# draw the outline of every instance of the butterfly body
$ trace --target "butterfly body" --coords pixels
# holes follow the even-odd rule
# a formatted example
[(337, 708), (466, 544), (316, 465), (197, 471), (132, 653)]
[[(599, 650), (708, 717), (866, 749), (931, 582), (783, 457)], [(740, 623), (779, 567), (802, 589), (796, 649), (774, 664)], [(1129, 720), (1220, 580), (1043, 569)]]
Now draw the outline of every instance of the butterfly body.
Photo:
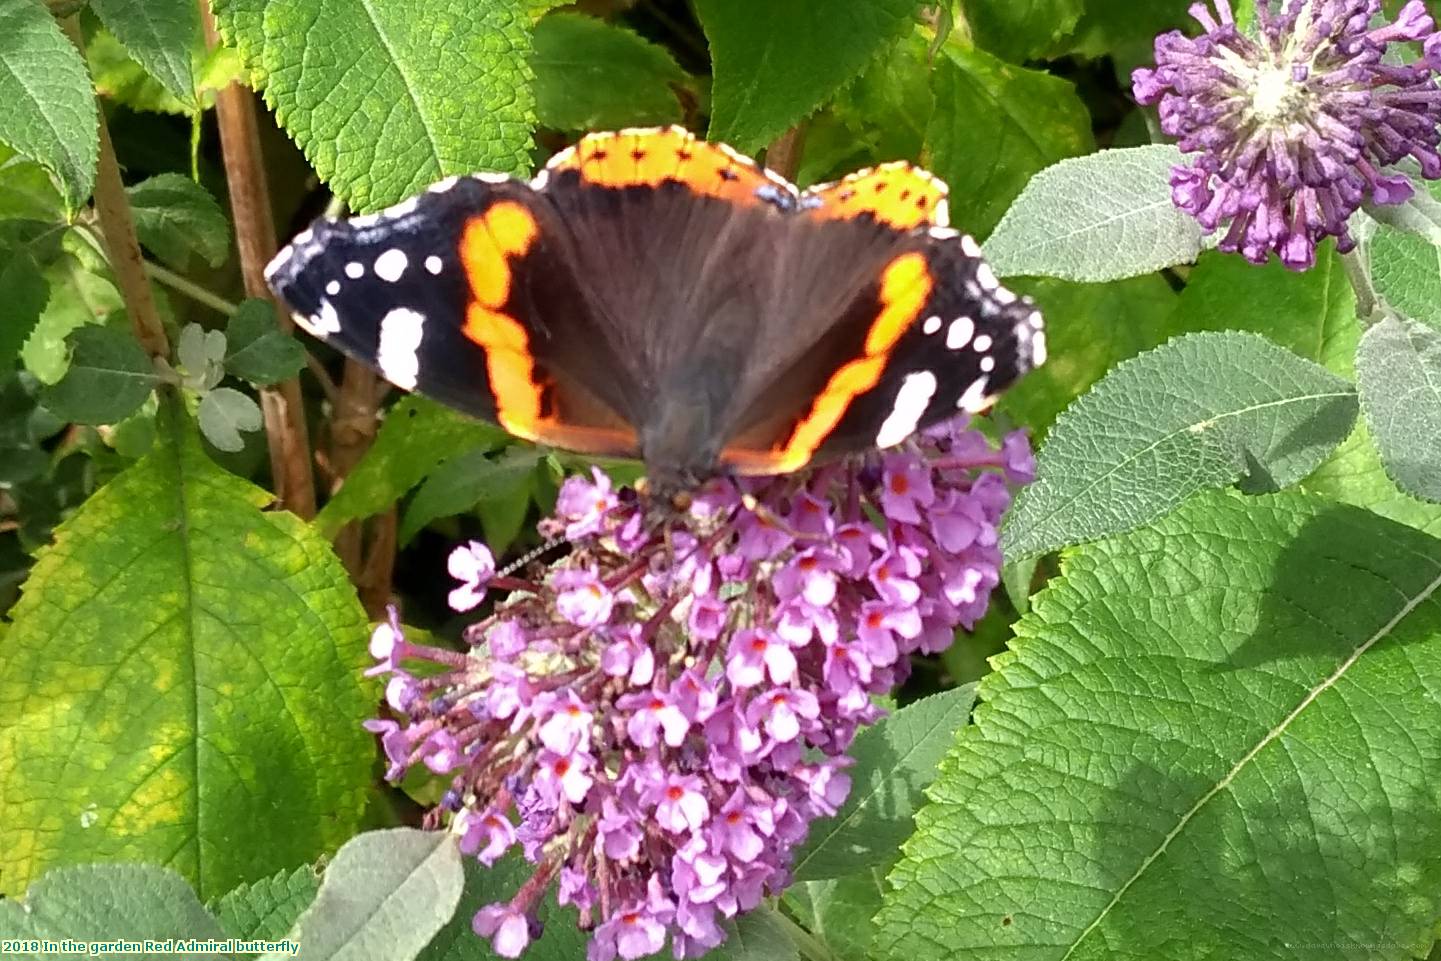
[(889, 446), (931, 423), (986, 406), (1008, 383), (1045, 358), (1039, 313), (999, 285), (971, 241), (944, 227), (944, 187), (917, 168), (895, 164), (804, 193), (733, 152), (671, 129), (589, 135), (530, 182), (488, 174), (450, 179), (379, 215), (318, 223), (278, 255), (266, 273), (303, 328), (378, 368), (391, 382), (493, 421), (520, 437), (584, 453), (643, 458), (656, 487), (680, 490), (717, 472), (786, 473), (823, 458)]

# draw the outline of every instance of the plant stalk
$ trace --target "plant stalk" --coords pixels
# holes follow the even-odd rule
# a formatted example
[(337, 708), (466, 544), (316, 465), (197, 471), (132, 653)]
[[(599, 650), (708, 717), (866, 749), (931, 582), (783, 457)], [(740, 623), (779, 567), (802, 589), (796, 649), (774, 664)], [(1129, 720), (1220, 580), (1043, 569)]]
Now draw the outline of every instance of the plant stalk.
[[(236, 82), (216, 92), (215, 104), (243, 282), (247, 296), (265, 298), (276, 304), (280, 328), (289, 334), (294, 326), (282, 305), (276, 302), (264, 279), (263, 269), (278, 247), (259, 139), (256, 111), (252, 91)], [(265, 423), (274, 485), (280, 505), (308, 521), (316, 514), (316, 497), (307, 424), (298, 377), (259, 390)], [(208, 49), (220, 44), (208, 0), (198, 0)]]
[[(153, 357), (168, 358), (170, 346), (145, 269), (143, 256), (135, 230), (134, 220), (103, 111), (97, 105), (99, 145), (98, 165), (93, 200), (107, 254), (134, 331), (143, 348)], [(84, 44), (77, 17), (69, 15), (61, 23), (64, 32), (84, 56)]]

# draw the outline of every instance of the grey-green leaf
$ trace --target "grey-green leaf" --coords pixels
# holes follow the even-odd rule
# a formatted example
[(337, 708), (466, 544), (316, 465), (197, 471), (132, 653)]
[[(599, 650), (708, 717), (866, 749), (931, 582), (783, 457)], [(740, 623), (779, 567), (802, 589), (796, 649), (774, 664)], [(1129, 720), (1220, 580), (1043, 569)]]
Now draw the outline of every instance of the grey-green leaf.
[(981, 684), (976, 716), (942, 764), (877, 922), (876, 961), (1043, 959), (1083, 961), (1194, 959), (1403, 961), (1426, 953), (1441, 906), (1441, 808), (1435, 787), (1441, 774), (1441, 541), (1358, 508), (1295, 492), (1251, 498), (1216, 491), (1198, 497), (1155, 526), (1073, 551), (1018, 625), (1016, 639)]
[(1404, 491), (1429, 501), (1441, 501), (1441, 332), (1411, 320), (1389, 316), (1365, 332), (1356, 353), (1357, 379), (1365, 418), (1388, 475)]
[(125, 418), (139, 408), (158, 381), (149, 357), (130, 333), (109, 327), (85, 326), (74, 331), (69, 338), (73, 350), (68, 371), (58, 383), (44, 390), (44, 403), (56, 415), (68, 421), (85, 424), (113, 424)]
[(201, 42), (201, 24), (197, 5), (187, 0), (90, 0), (90, 7), (133, 57), (177, 99), (193, 108), (197, 106), (194, 74), (191, 55)]
[(465, 882), (457, 840), (451, 833), (398, 828), (365, 833), (344, 844), (326, 871), (316, 899), (295, 926), (302, 956), (313, 961), (362, 961), (373, 958), (401, 961), (413, 960), (454, 913)]
[(1021, 492), (1003, 529), (1003, 547), (1011, 559), (1126, 531), (1161, 516), (1200, 490), (1243, 481), (1249, 490), (1275, 490), (1295, 482), (1314, 470), (1350, 433), (1358, 407), (1354, 386), (1254, 333), (1210, 332), (1181, 336), (1116, 368), (1060, 416), (1038, 456), (1037, 480)]
[(1423, 237), (1388, 226), (1381, 226), (1367, 245), (1372, 284), (1383, 300), (1401, 314), (1441, 331), (1441, 249)]
[(249, 396), (233, 388), (221, 387), (207, 392), (201, 400), (197, 414), (198, 423), (202, 433), (217, 449), (232, 453), (240, 451), (245, 447), (241, 433), (259, 430), (263, 422), (262, 413), (257, 403)]
[(853, 782), (850, 795), (836, 816), (815, 822), (806, 841), (795, 857), (793, 873), (797, 881), (837, 878), (893, 861), (902, 842), (913, 832), (912, 815), (923, 802), (923, 790), (933, 778), (936, 765), (954, 743), (956, 732), (967, 722), (975, 695), (975, 684), (970, 684), (917, 701), (859, 733), (850, 752), (857, 762), (847, 772)]
[(1183, 160), (1179, 150), (1167, 144), (1107, 150), (1084, 157), (1063, 160), (1035, 175), (1002, 219), (983, 248), (997, 274), (1047, 276), (1090, 282), (1123, 279), (1194, 260), (1201, 251), (1202, 233), (1196, 222), (1173, 205), (1169, 183), (1170, 169)]
[[(192, 889), (175, 871), (153, 865), (116, 863), (67, 866), (47, 872), (28, 887), (23, 903), (0, 898), (0, 940), (24, 938), (85, 941), (147, 940), (162, 941), (181, 938), (218, 939), (224, 936), (219, 923), (203, 906)], [(21, 958), (55, 958), (55, 951), (26, 952), (22, 947), (18, 953)]]
[(0, 0), (0, 105), (0, 140), (53, 171), (64, 185), (67, 207), (78, 210), (92, 191), (98, 154), (98, 122), (92, 84), (81, 56), (60, 29), (44, 4), (33, 0)]
[(230, 240), (229, 222), (216, 201), (206, 189), (185, 176), (165, 172), (127, 188), (139, 238), (158, 258), (179, 270), (189, 269), (192, 255), (197, 255), (212, 267), (220, 267), (228, 256)]
[(523, 0), (488, 0), (484, 3), (431, 0), (397, 3), (345, 0), (300, 4), (285, 0), (214, 0), (217, 25), (229, 43), (237, 47), (279, 121), (302, 148), (321, 177), (357, 211), (373, 210), (399, 200), (448, 175), (484, 170), (520, 173), (529, 167), (533, 110), (530, 16)]
[(269, 301), (254, 298), (242, 301), (226, 330), (228, 352), (224, 360), (225, 367), (231, 374), (259, 385), (269, 385), (297, 374), (306, 364), (304, 348), (297, 339), (279, 329), (273, 308)]

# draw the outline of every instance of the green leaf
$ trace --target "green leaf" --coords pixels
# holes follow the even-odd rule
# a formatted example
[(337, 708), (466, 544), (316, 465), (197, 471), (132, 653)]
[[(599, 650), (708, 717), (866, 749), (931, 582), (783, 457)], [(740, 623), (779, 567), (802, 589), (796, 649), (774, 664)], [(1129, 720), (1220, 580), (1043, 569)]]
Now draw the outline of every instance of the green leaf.
[(1382, 225), (1368, 244), (1372, 281), (1378, 294), (1399, 313), (1441, 331), (1441, 249), (1424, 238)]
[(71, 333), (84, 325), (102, 323), (123, 306), (119, 293), (109, 279), (83, 268), (75, 257), (67, 254), (43, 271), (49, 291), (49, 298), (21, 348), (22, 364), (44, 384), (55, 384), (61, 380), (69, 366), (70, 350), (67, 340)]
[(683, 117), (673, 86), (683, 86), (688, 78), (665, 48), (652, 43), (629, 30), (597, 18), (569, 12), (557, 12), (547, 15), (535, 25), (531, 63), (535, 73), (536, 114), (541, 124), (559, 130), (588, 130), (677, 123)]
[(136, 412), (159, 381), (149, 357), (130, 333), (107, 327), (85, 326), (74, 331), (69, 337), (74, 349), (68, 371), (60, 382), (43, 392), (44, 403), (55, 414), (65, 420), (84, 424), (114, 424)]
[(301, 954), (310, 959), (351, 958), (384, 958), (393, 961), (411, 961), (452, 916), (462, 893), (464, 877), (456, 836), (450, 833), (399, 828), (364, 833), (346, 843), (326, 870), (317, 897), (295, 926)]
[(0, 220), (12, 219), (36, 221), (47, 224), (55, 224), (65, 220), (64, 202), (49, 173), (39, 164), (16, 154), (0, 143)]
[(1017, 626), (1017, 639), (980, 686), (980, 705), (930, 790), (878, 921), (876, 959), (912, 961), (964, 957), (1136, 961), (1172, 958), (1300, 959), (1314, 955), (1400, 961), (1424, 952), (1441, 905), (1441, 815), (1434, 786), (1441, 775), (1441, 706), (1432, 694), (1441, 684), (1441, 542), (1366, 512), (1296, 492), (1250, 499), (1213, 492), (1196, 498), (1154, 527), (1075, 550)]
[(915, 0), (852, 0), (844, 4), (818, 4), (804, 0), (697, 0), (696, 9), (711, 47), (714, 77), (709, 139), (726, 141), (741, 151), (755, 152), (823, 104), (906, 30), (916, 9)]
[(153, 860), (178, 870), (210, 897), (273, 872), (276, 863), (307, 863), (354, 833), (373, 765), (373, 744), (356, 722), (373, 710), (375, 694), (364, 684), (366, 620), (345, 573), (326, 542), (288, 512), (261, 512), (273, 497), (211, 463), (171, 399), (163, 406), (156, 449), (92, 496), (56, 532), (54, 545), (41, 551), (13, 618), (0, 668), (0, 791), (7, 814), (0, 822), (0, 886), (13, 896), (51, 865), (96, 859)]
[(1319, 366), (1252, 334), (1232, 332), (1188, 334), (1118, 366), (1058, 419), (1038, 457), (1037, 480), (1021, 491), (1003, 529), (1003, 547), (1011, 560), (1131, 529), (1161, 516), (1198, 491), (1242, 481), (1251, 490), (1280, 489), (1303, 478), (1349, 435), (1358, 406), (1354, 387)]
[(523, 0), (499, 0), (459, 4), (441, 0), (380, 4), (364, 0), (331, 0), (318, 4), (297, 4), (284, 0), (214, 0), (217, 23), (227, 42), (237, 47), (280, 122), (305, 152), (318, 173), (354, 210), (371, 210), (405, 198), (444, 176), (482, 170), (522, 173), (529, 165), (530, 134), (534, 113), (530, 66), (530, 19)]
[[(492, 531), (487, 524), (487, 541), (493, 550), (501, 552), (517, 534), (532, 496), (535, 469), (543, 459), (543, 453), (534, 448), (512, 448), (500, 457), (492, 456), (493, 445), (488, 443), (483, 447), (460, 454), (447, 460), (427, 478), (407, 507), (398, 534), (399, 543), (404, 546), (422, 529), (434, 520), (462, 513), (480, 504), (499, 509), (493, 512), (494, 521), (501, 529)], [(510, 521), (518, 513), (519, 520)]]
[(258, 385), (269, 385), (296, 375), (306, 364), (304, 347), (297, 339), (279, 329), (273, 307), (268, 300), (253, 298), (241, 302), (225, 330), (229, 349), (223, 364), (229, 373)]
[[(1145, 63), (1151, 63), (1153, 41), (1156, 36), (1171, 29), (1193, 30), (1197, 24), (1186, 13), (1191, 0), (1148, 0), (1144, 4), (1131, 0), (1085, 0), (1085, 13), (1077, 27), (1075, 48), (1085, 55), (1097, 58), (1119, 50), (1131, 63), (1137, 57), (1144, 58)], [(1245, 10), (1237, 9), (1238, 22), (1242, 21)]]
[[(889, 870), (889, 863), (885, 869), (871, 868), (843, 878), (821, 881), (798, 882), (784, 891), (783, 902), (806, 930), (823, 943), (838, 961), (870, 961), (870, 947), (875, 934), (874, 917), (888, 888), (884, 878)], [(893, 861), (898, 852), (893, 852)]]
[(0, 304), (4, 305), (0, 318), (0, 371), (10, 372), (24, 342), (36, 326), (50, 296), (49, 284), (28, 248), (22, 247), (15, 249), (0, 248)]
[(1005, 59), (1018, 62), (1038, 57), (1050, 51), (1074, 29), (1085, 8), (1084, 0), (961, 0), (960, 6), (975, 42), (981, 47)]
[(227, 936), (243, 939), (280, 940), (289, 932), (301, 914), (314, 900), (320, 885), (320, 878), (310, 866), (303, 866), (290, 871), (283, 871), (250, 884), (243, 884), (221, 897), (211, 906)]
[(1011, 283), (1012, 289), (1033, 297), (1046, 317), (1057, 319), (1047, 327), (1048, 361), (1003, 394), (997, 409), (1030, 429), (1037, 435), (1046, 430), (1065, 407), (1120, 362), (1161, 344), (1170, 328), (1165, 321), (1178, 299), (1170, 286), (1161, 276), (1153, 274), (1104, 284), (1084, 284), (1048, 279)]
[(163, 84), (144, 69), (109, 31), (98, 28), (87, 40), (85, 52), (86, 60), (98, 94), (134, 110), (179, 115), (193, 113), (193, 107), (175, 97)]
[(1033, 176), (1061, 159), (1094, 151), (1090, 115), (1070, 82), (1051, 75), (1010, 65), (980, 50), (947, 50), (936, 61), (931, 80), (935, 106), (927, 128), (926, 143), (932, 171), (948, 183), (951, 221), (957, 227), (981, 236), (989, 234)]
[[(132, 864), (90, 864), (60, 868), (46, 873), (31, 885), (23, 902), (0, 899), (0, 939), (29, 938), (84, 941), (151, 940), (160, 942), (178, 938), (218, 939), (224, 936), (215, 918), (208, 913), (186, 881), (172, 871), (152, 865)], [(42, 951), (22, 954), (22, 958), (55, 958), (56, 952)]]
[(197, 255), (212, 267), (220, 267), (228, 257), (230, 242), (230, 224), (216, 201), (205, 188), (184, 176), (165, 172), (127, 188), (139, 240), (160, 259), (178, 270), (189, 270), (192, 253)]
[(507, 436), (500, 428), (473, 419), (418, 396), (409, 396), (397, 403), (385, 418), (374, 444), (337, 492), (318, 514), (314, 523), (323, 536), (331, 538), (348, 522), (384, 511), (424, 479), (440, 464), (459, 450), (503, 443)]
[(1372, 218), (1382, 224), (1425, 240), (1430, 244), (1441, 244), (1441, 202), (1428, 188), (1428, 184), (1413, 179), (1413, 196), (1400, 204), (1386, 205), (1363, 203), (1363, 211)]
[(798, 949), (789, 934), (787, 921), (773, 908), (764, 903), (735, 920), (728, 920), (723, 923), (728, 938), (720, 947), (704, 956), (705, 961), (799, 961)]
[(892, 861), (899, 846), (913, 832), (912, 815), (923, 802), (923, 789), (933, 778), (936, 765), (954, 743), (956, 731), (966, 724), (975, 696), (975, 684), (970, 684), (917, 701), (858, 733), (850, 753), (857, 763), (847, 772), (852, 782), (851, 794), (834, 817), (817, 821), (795, 857), (793, 875), (799, 881), (843, 877), (862, 869)]
[(1356, 354), (1357, 377), (1364, 416), (1388, 474), (1401, 490), (1430, 501), (1441, 501), (1441, 331), (1403, 318), (1387, 317), (1364, 333)]
[(67, 209), (74, 211), (82, 205), (93, 189), (98, 153), (98, 123), (93, 89), (81, 55), (61, 31), (45, 6), (35, 0), (0, 0), (0, 104), (0, 140), (55, 173), (63, 184)]
[(1201, 250), (1201, 230), (1195, 221), (1172, 204), (1169, 184), (1170, 168), (1183, 159), (1175, 146), (1155, 145), (1102, 151), (1089, 156), (1064, 160), (1037, 174), (1009, 209), (985, 245), (986, 256), (999, 275), (1035, 275), (1090, 282), (1123, 279), (1194, 260)]
[(190, 52), (201, 42), (201, 22), (196, 4), (185, 0), (90, 0), (89, 6), (132, 56), (178, 100), (197, 110), (196, 87)]
[(197, 413), (198, 426), (207, 440), (219, 450), (234, 453), (244, 449), (245, 443), (241, 433), (259, 431), (263, 423), (262, 413), (257, 403), (249, 396), (233, 388), (219, 387), (206, 393), (201, 399)]

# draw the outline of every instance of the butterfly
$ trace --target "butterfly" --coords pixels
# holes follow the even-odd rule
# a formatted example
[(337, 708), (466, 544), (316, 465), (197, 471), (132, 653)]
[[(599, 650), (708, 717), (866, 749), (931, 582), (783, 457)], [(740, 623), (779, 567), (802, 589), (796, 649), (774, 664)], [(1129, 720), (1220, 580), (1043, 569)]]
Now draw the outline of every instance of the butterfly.
[(589, 134), (558, 154), (530, 182), (491, 172), (449, 178), (386, 210), (345, 220), (320, 220), (300, 234), (266, 267), (267, 280), (304, 330), (377, 369), (391, 383), (493, 422), (518, 437), (585, 454), (642, 458), (654, 488), (680, 490), (721, 472), (783, 475), (820, 460), (889, 447), (931, 424), (988, 407), (1002, 390), (1045, 359), (1044, 323), (1034, 304), (1002, 287), (971, 238), (947, 227), (946, 185), (905, 161), (886, 164), (804, 191), (731, 149), (672, 127)]

